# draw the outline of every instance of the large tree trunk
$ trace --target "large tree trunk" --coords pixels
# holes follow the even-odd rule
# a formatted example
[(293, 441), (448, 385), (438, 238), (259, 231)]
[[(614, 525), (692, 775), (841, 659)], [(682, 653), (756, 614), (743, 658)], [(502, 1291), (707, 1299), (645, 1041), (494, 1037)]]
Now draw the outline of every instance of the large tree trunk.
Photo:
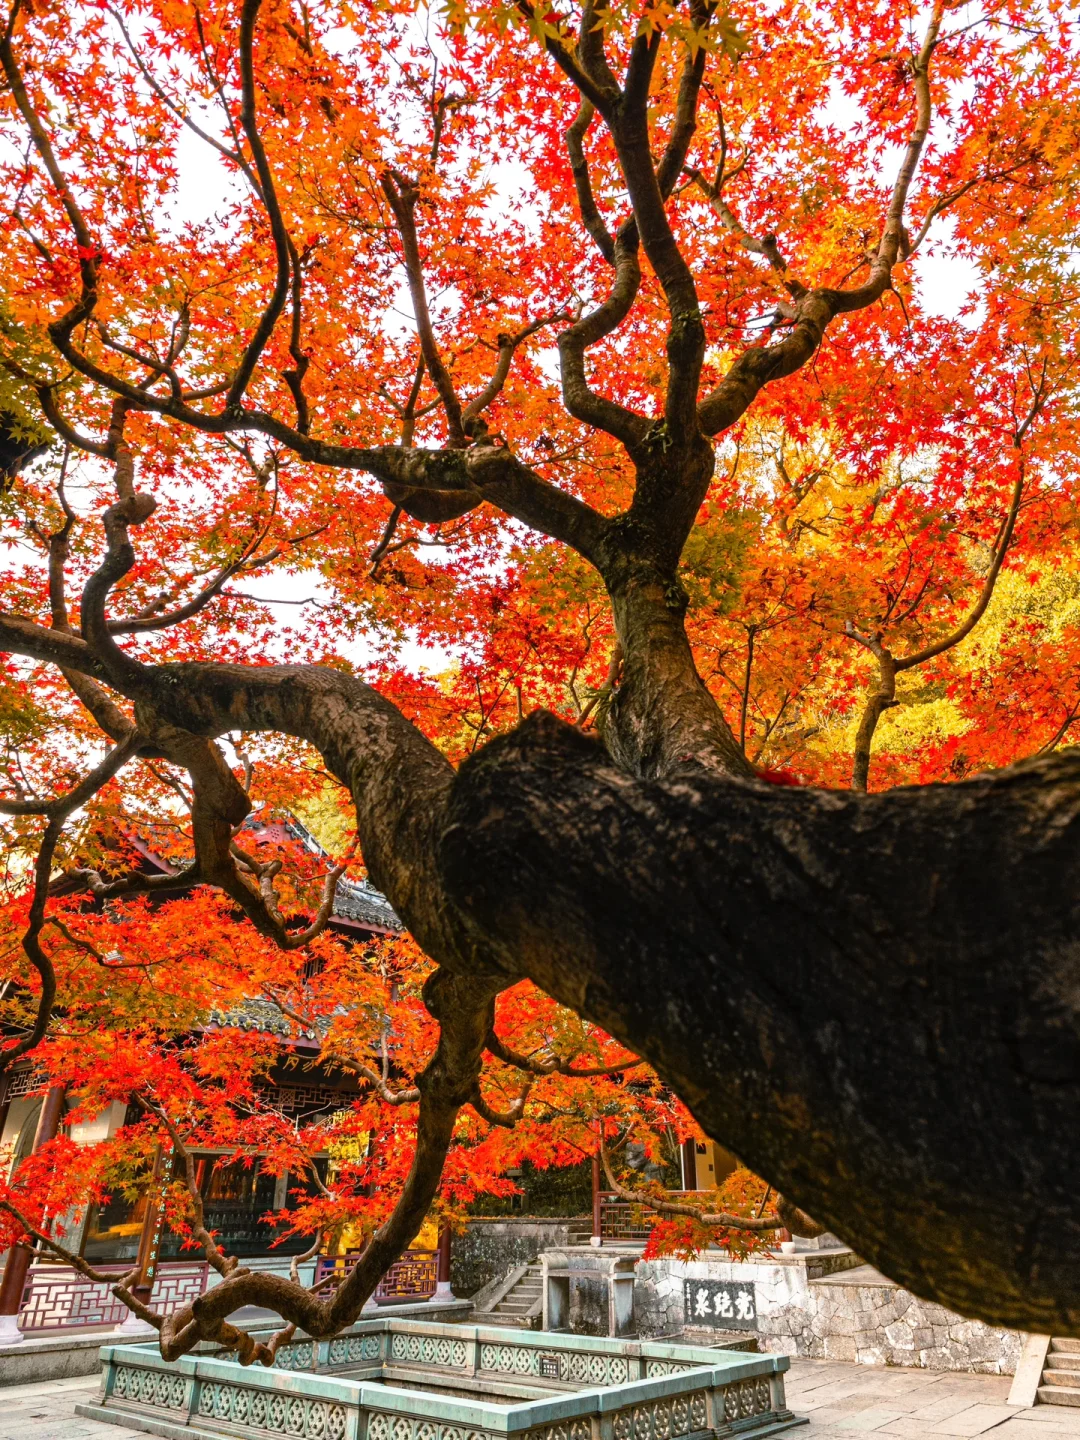
[[(443, 969), (483, 983), (443, 1014), (474, 1048), (492, 990), (526, 976), (648, 1058), (712, 1134), (898, 1282), (962, 1312), (1036, 1331), (1080, 1335), (1080, 947), (1078, 936), (1080, 754), (1060, 755), (960, 784), (899, 789), (875, 795), (778, 787), (684, 763), (660, 781), (628, 776), (597, 741), (543, 713), (488, 745), (457, 774), (400, 714), (365, 685), (333, 669), (185, 664), (141, 671), (137, 707), (145, 719), (149, 697), (173, 724), (204, 737), (239, 727), (293, 733), (318, 746), (330, 768), (353, 788), (362, 847), (375, 878)], [(47, 632), (30, 653), (86, 665), (84, 641)]]
[(1035, 1331), (1080, 1334), (1080, 947), (1078, 940), (1080, 756), (1059, 756), (962, 784), (897, 790), (875, 796), (784, 788), (697, 772), (650, 784), (629, 779), (594, 742), (547, 716), (536, 716), (467, 763), (456, 781), (441, 863), (448, 891), (485, 941), (557, 998), (597, 1021), (652, 1062), (707, 1129), (895, 1280), (964, 1313)]
[(624, 659), (620, 680), (614, 692), (604, 728), (604, 740), (615, 761), (629, 773), (649, 778), (667, 774), (681, 768), (698, 767), (750, 776), (754, 772), (714, 700), (698, 674), (684, 627), (686, 594), (676, 578), (666, 579), (654, 569), (644, 565), (633, 568), (612, 596), (613, 611)]

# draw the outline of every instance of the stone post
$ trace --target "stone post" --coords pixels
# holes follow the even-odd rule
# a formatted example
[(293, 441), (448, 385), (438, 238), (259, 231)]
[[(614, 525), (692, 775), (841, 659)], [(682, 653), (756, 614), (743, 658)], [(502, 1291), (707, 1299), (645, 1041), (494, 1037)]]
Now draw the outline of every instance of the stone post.
[(570, 1329), (570, 1283), (568, 1257), (560, 1252), (547, 1251), (541, 1257), (543, 1284), (543, 1305), (542, 1326), (545, 1331), (557, 1331)]
[[(33, 1247), (21, 1242), (13, 1245), (9, 1251), (0, 1288), (0, 1345), (8, 1345), (22, 1341), (24, 1337), (17, 1323), (27, 1276), (33, 1253)], [(53, 1086), (45, 1095), (35, 1134), (33, 1149), (34, 1153), (57, 1134), (62, 1116), (65, 1090), (63, 1085)]]
[(609, 1333), (612, 1337), (623, 1338), (634, 1334), (634, 1274), (637, 1264), (637, 1256), (620, 1256), (613, 1258), (608, 1275)]

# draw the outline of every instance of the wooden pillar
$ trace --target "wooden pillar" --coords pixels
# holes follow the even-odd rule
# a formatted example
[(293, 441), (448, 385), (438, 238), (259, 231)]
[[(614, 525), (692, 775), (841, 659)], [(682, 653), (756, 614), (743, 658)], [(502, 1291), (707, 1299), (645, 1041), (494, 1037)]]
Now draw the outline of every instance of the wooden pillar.
[(451, 1283), (452, 1247), (452, 1233), (449, 1225), (444, 1225), (439, 1228), (437, 1254), (436, 1286), (435, 1299), (453, 1299)]
[(688, 1191), (697, 1190), (696, 1142), (692, 1139), (682, 1142), (681, 1152), (682, 1188)]
[[(136, 1299), (149, 1306), (158, 1264), (165, 1211), (165, 1200), (170, 1177), (172, 1153), (165, 1153), (159, 1148), (155, 1155), (151, 1181), (146, 1194), (147, 1209), (144, 1215), (135, 1264), (137, 1275), (131, 1289)], [(149, 1328), (134, 1312), (130, 1312), (120, 1327), (127, 1330)]]
[(12, 1078), (10, 1074), (6, 1074), (0, 1081), (0, 1138), (1, 1140), (9, 1115), (11, 1102), (10, 1093)]
[[(17, 1325), (27, 1275), (34, 1251), (31, 1245), (20, 1243), (12, 1246), (8, 1253), (0, 1289), (0, 1344), (11, 1344), (23, 1340), (23, 1335)], [(57, 1134), (63, 1113), (65, 1092), (63, 1084), (51, 1088), (45, 1095), (34, 1138), (33, 1151), (37, 1151)]]
[(601, 1159), (599, 1149), (594, 1155), (592, 1161), (592, 1197), (593, 1205), (592, 1238), (591, 1243), (595, 1246), (602, 1246), (602, 1211), (601, 1188)]

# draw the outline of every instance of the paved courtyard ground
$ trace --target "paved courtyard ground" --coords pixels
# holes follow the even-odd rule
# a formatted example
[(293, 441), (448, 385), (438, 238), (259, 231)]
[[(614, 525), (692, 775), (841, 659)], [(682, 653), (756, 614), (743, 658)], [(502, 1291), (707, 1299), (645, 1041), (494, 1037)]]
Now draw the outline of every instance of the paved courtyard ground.
[[(972, 1376), (795, 1360), (789, 1373), (787, 1390), (792, 1411), (809, 1419), (809, 1425), (790, 1432), (795, 1440), (850, 1440), (859, 1433), (887, 1437), (971, 1437), (991, 1433), (994, 1440), (1080, 1440), (1080, 1408), (1045, 1406), (1019, 1411), (1004, 1405), (1012, 1381), (1007, 1378)], [(74, 1414), (74, 1405), (97, 1395), (96, 1379), (82, 1378), (0, 1389), (0, 1440), (133, 1440), (143, 1432), (86, 1420)]]

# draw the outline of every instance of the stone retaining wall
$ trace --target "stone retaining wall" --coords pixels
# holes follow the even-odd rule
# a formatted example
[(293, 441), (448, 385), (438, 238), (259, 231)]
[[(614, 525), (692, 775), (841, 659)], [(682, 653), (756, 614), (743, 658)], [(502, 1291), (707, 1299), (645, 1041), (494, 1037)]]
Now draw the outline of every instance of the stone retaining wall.
[(845, 1251), (806, 1253), (742, 1262), (706, 1257), (690, 1262), (667, 1259), (640, 1263), (636, 1270), (634, 1299), (637, 1333), (653, 1337), (685, 1330), (687, 1337), (722, 1336), (723, 1330), (688, 1327), (684, 1307), (684, 1281), (709, 1280), (752, 1285), (756, 1301), (756, 1331), (762, 1351), (819, 1359), (1001, 1375), (1014, 1374), (1025, 1336), (966, 1319), (911, 1294)]
[(563, 1248), (570, 1243), (573, 1229), (591, 1224), (586, 1217), (571, 1218), (515, 1217), (473, 1217), (468, 1222), (466, 1231), (453, 1237), (451, 1283), (455, 1296), (471, 1297), (494, 1281), (500, 1280), (517, 1267), (535, 1262), (543, 1250)]

